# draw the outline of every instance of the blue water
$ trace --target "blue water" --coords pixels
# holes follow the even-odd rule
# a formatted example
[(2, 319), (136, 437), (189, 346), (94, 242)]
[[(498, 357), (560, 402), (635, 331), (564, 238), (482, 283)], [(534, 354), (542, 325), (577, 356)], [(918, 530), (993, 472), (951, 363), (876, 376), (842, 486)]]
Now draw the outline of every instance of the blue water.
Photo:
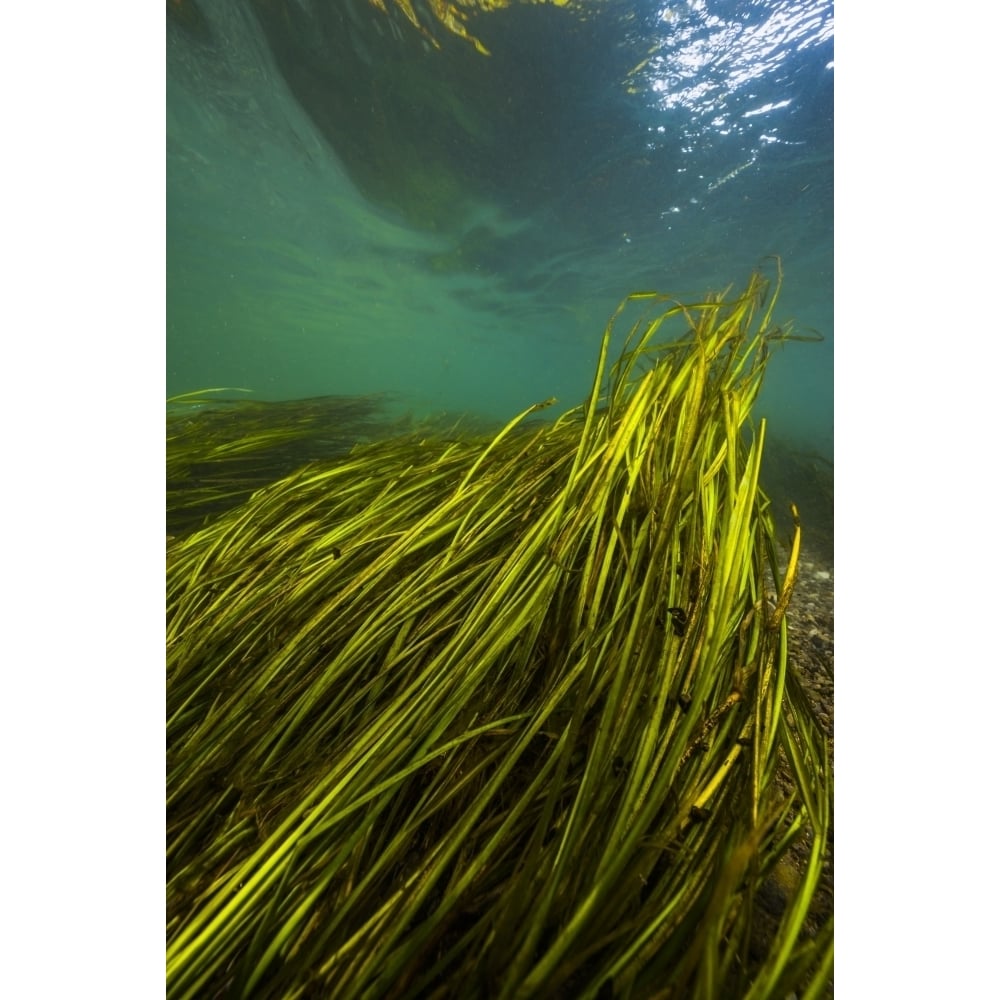
[(529, 4), (466, 14), (464, 38), (442, 26), (422, 3), (411, 5), (418, 28), (392, 0), (381, 10), (368, 0), (172, 0), (168, 5), (168, 392), (214, 386), (247, 387), (263, 400), (391, 390), (409, 412), (470, 411), (499, 420), (553, 395), (569, 407), (586, 395), (604, 323), (622, 297), (634, 290), (658, 290), (693, 300), (744, 281), (768, 255), (781, 255), (785, 280), (775, 319), (824, 336), (822, 344), (787, 344), (771, 361), (758, 411), (777, 434), (802, 447), (832, 456), (833, 396), (833, 3), (587, 0), (566, 6)]

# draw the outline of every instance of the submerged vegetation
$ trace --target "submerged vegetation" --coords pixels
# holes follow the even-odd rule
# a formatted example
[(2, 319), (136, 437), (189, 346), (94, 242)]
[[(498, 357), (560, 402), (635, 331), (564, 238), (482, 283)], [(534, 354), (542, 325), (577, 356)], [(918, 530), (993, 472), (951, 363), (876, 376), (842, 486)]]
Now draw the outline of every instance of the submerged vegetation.
[(167, 535), (183, 534), (211, 516), (245, 501), (255, 490), (273, 482), (308, 462), (342, 456), (361, 440), (388, 432), (392, 427), (385, 414), (386, 395), (347, 397), (331, 396), (285, 402), (269, 402), (219, 395), (246, 390), (212, 389), (171, 397), (167, 402)]
[[(493, 435), (402, 433), (285, 471), (169, 546), (167, 566), (167, 993), (169, 997), (513, 997), (759, 998), (821, 995), (832, 974), (833, 922), (803, 933), (832, 829), (832, 782), (824, 742), (788, 658), (785, 612), (792, 597), (801, 536), (796, 518), (790, 551), (779, 553), (770, 503), (757, 484), (766, 435), (750, 418), (771, 345), (787, 335), (771, 323), (776, 291), (757, 273), (742, 293), (684, 306), (653, 292), (629, 295), (605, 330), (592, 391), (584, 404), (553, 421), (531, 423), (537, 403)], [(759, 889), (801, 839), (810, 849), (768, 948), (751, 949)], [(168, 459), (210, 481), (211, 462), (231, 459), (175, 435), (188, 457)], [(617, 362), (606, 364), (618, 326), (637, 313)], [(781, 768), (794, 780), (790, 796), (775, 779)], [(179, 485), (170, 502), (185, 508)]]

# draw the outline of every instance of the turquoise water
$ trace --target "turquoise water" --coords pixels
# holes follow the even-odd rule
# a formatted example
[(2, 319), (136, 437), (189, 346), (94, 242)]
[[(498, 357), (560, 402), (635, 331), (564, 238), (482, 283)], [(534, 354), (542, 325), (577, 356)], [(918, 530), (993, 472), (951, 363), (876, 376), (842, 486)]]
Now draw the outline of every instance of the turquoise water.
[(467, 15), (464, 39), (447, 30), (419, 2), (412, 7), (419, 29), (389, 0), (387, 13), (366, 0), (172, 0), (168, 5), (167, 323), (168, 393), (212, 386), (246, 387), (263, 399), (390, 391), (413, 414), (466, 410), (499, 420), (553, 395), (570, 407), (587, 393), (605, 320), (627, 292), (649, 288), (692, 300), (732, 284), (740, 286), (767, 255), (781, 255), (786, 279), (775, 318), (824, 335), (823, 343), (786, 345), (773, 359), (759, 408), (776, 434), (813, 451), (832, 456), (833, 394), (833, 4), (825, 2), (589, 2), (563, 7), (531, 3)]

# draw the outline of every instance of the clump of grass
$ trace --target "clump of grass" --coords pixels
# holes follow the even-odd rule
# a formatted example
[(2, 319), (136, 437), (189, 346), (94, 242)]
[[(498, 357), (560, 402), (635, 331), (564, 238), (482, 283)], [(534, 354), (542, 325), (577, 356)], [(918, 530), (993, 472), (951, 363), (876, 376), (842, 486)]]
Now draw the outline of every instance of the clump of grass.
[[(785, 616), (798, 566), (799, 525), (781, 573), (769, 503), (757, 484), (767, 428), (750, 420), (770, 346), (787, 335), (771, 323), (776, 293), (755, 273), (743, 293), (684, 306), (654, 292), (629, 295), (605, 330), (592, 390), (583, 405), (550, 423), (525, 426), (537, 403), (490, 437), (403, 434), (285, 475), (172, 547), (168, 568), (168, 996), (173, 997), (686, 997), (816, 995), (831, 975), (832, 924), (810, 941), (801, 933), (827, 848), (832, 793), (823, 740), (787, 661)], [(756, 889), (803, 834), (813, 850), (767, 956), (750, 960)], [(617, 323), (638, 310), (618, 361), (606, 364)], [(782, 755), (797, 786), (789, 799), (774, 780)]]
[(175, 396), (167, 400), (167, 533), (176, 536), (202, 525), (213, 516), (237, 505), (257, 490), (309, 462), (339, 457), (349, 452), (359, 440), (384, 436), (395, 425), (386, 412), (391, 399), (382, 393), (363, 396), (330, 396), (273, 403), (223, 394), (247, 391), (234, 389), (207, 389)]

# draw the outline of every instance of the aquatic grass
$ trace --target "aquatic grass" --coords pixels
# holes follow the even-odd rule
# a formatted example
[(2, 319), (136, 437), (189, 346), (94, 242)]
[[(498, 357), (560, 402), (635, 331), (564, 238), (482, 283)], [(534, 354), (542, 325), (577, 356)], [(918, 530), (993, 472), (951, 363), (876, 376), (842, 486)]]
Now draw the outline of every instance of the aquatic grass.
[[(770, 346), (787, 335), (770, 321), (777, 290), (755, 273), (744, 292), (687, 306), (647, 291), (626, 298), (604, 331), (592, 390), (584, 404), (548, 423), (535, 421), (536, 403), (491, 436), (416, 429), (283, 474), (172, 546), (168, 563), (168, 909), (167, 992), (170, 997), (234, 996), (447, 997), (456, 989), (502, 998), (572, 996), (766, 997), (778, 990), (816, 991), (828, 977), (833, 931), (809, 940), (803, 930), (827, 847), (832, 789), (825, 747), (788, 660), (784, 625), (799, 553), (799, 525), (782, 575), (769, 503), (758, 484), (767, 426), (750, 422)], [(756, 890), (798, 837), (812, 838), (808, 864), (767, 956), (750, 958)], [(619, 321), (636, 313), (617, 362), (606, 363)], [(796, 793), (788, 798), (775, 778), (785, 759)]]
[(232, 397), (228, 393), (249, 393), (246, 389), (216, 388), (175, 395), (167, 400), (167, 534), (174, 536), (183, 534), (248, 498), (252, 492), (311, 462), (345, 455), (360, 440), (375, 436), (382, 437), (400, 425), (386, 413), (392, 398), (385, 394), (361, 396), (330, 396), (281, 402), (258, 401), (245, 396)]

